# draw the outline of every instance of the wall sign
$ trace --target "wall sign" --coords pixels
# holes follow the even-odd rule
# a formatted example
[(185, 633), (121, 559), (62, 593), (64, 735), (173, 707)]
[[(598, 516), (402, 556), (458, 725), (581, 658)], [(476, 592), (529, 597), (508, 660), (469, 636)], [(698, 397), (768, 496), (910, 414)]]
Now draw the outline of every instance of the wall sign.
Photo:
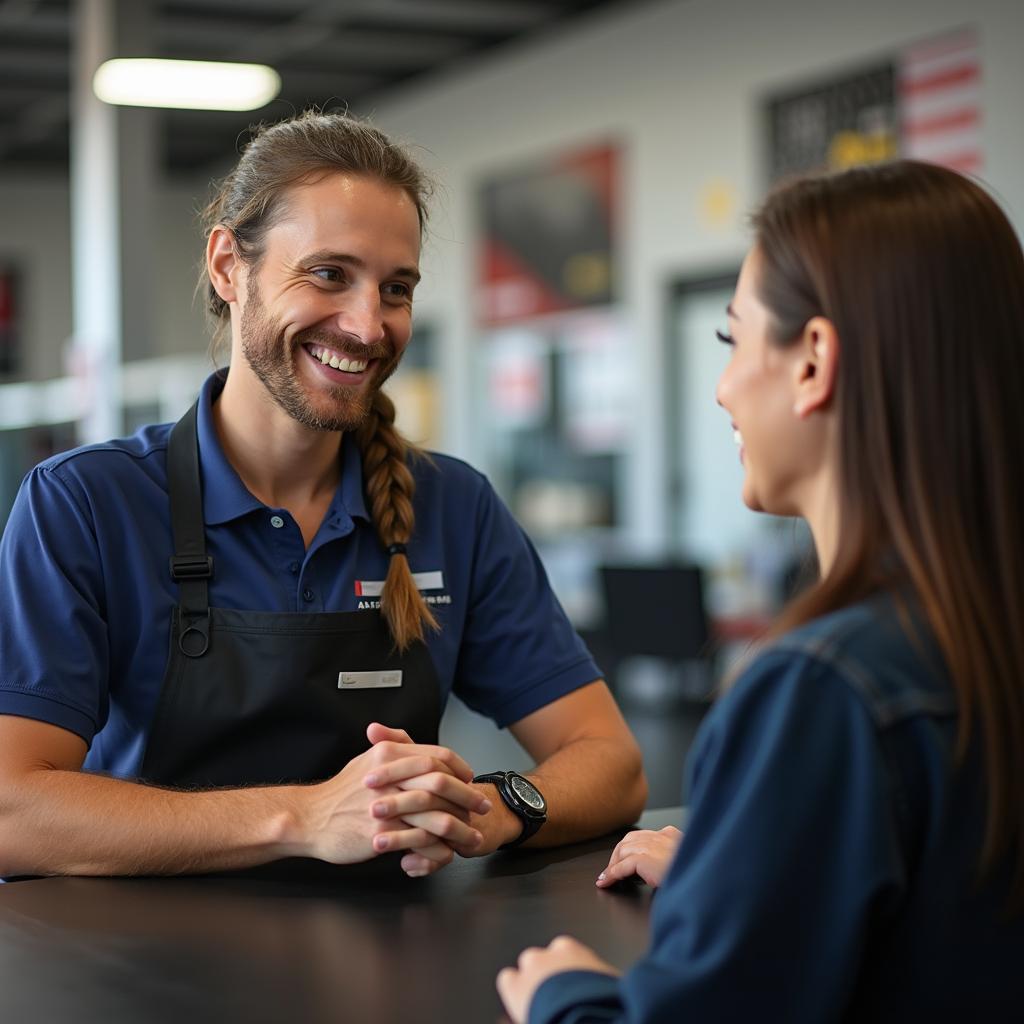
[(898, 117), (896, 95), (896, 67), (886, 59), (859, 71), (768, 99), (766, 105), (770, 180), (774, 181), (798, 174), (840, 169), (857, 164), (879, 162), (895, 157), (898, 152)]
[(972, 29), (966, 29), (914, 44), (858, 70), (768, 97), (765, 104), (769, 180), (774, 181), (794, 175), (847, 168), (854, 165), (880, 162), (900, 156), (937, 163), (968, 174), (982, 171), (980, 82), (981, 72), (977, 33)]
[(512, 323), (543, 314), (610, 304), (616, 297), (615, 217), (619, 184), (619, 156), (617, 147), (607, 145), (563, 155), (484, 182), (480, 190), (482, 245), (480, 264), (483, 301), (480, 318), (485, 326)]
[(20, 369), (20, 342), (18, 326), (18, 287), (17, 272), (11, 267), (0, 264), (0, 378), (14, 376)]

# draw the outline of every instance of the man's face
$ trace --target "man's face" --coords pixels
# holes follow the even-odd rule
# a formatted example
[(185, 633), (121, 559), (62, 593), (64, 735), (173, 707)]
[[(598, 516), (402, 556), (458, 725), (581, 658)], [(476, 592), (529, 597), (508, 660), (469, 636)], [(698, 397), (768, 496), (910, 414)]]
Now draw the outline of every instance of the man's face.
[(282, 217), (266, 233), (262, 260), (248, 271), (238, 331), (242, 357), (276, 403), (298, 422), (315, 430), (341, 431), (355, 429), (366, 418), (376, 392), (397, 366), (411, 336), (412, 292), (419, 278), (420, 227), (416, 207), (405, 191), (370, 178), (335, 173), (289, 189)]

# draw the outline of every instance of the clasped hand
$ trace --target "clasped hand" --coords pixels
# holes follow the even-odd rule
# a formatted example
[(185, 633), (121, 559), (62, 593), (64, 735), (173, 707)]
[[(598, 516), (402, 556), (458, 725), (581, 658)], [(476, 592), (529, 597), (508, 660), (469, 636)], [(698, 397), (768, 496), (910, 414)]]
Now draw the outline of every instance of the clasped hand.
[(351, 761), (336, 776), (311, 788), (314, 809), (310, 822), (315, 857), (335, 863), (356, 863), (386, 852), (406, 851), (400, 865), (411, 878), (430, 874), (449, 863), (456, 852), (468, 857), (483, 844), (483, 835), (470, 824), (471, 813), (486, 814), (492, 806), (480, 790), (471, 785), (473, 771), (463, 759), (446, 747), (414, 743), (406, 732), (374, 723), (366, 729), (371, 748)]

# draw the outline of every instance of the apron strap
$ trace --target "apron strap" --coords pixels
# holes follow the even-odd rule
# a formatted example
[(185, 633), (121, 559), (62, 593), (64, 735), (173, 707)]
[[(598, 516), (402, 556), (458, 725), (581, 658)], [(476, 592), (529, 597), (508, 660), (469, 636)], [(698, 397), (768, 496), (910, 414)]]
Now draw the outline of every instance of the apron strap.
[(171, 518), (175, 554), (170, 558), (170, 574), (179, 586), (178, 633), (177, 642), (181, 652), (190, 657), (201, 657), (209, 647), (210, 621), (208, 583), (213, 573), (213, 561), (206, 551), (198, 451), (197, 420), (198, 400), (172, 429), (168, 446), (168, 478)]

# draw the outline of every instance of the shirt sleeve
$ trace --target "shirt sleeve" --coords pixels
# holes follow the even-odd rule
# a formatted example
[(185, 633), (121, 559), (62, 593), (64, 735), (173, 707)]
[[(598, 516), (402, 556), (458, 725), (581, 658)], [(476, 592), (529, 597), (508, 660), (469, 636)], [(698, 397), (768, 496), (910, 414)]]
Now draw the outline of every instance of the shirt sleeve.
[(489, 484), (484, 485), (479, 498), (468, 611), (454, 678), (454, 690), (469, 707), (494, 719), (499, 728), (511, 724), (558, 698), (601, 677), (601, 673), (554, 595), (536, 550)]
[(554, 976), (546, 981), (537, 989), (529, 1009), (528, 1024), (608, 1024), (622, 1019), (623, 1007), (617, 979), (606, 974), (589, 971), (567, 971)]
[(95, 535), (83, 498), (76, 501), (69, 486), (53, 469), (42, 465), (31, 472), (21, 486), (0, 544), (0, 712), (47, 722), (78, 734), (89, 744), (107, 716), (108, 643), (103, 604), (102, 570)]
[(792, 1024), (821, 1024), (842, 1019), (852, 994), (869, 929), (894, 908), (905, 887), (905, 873), (881, 742), (866, 707), (829, 665), (802, 655), (768, 653), (758, 660), (709, 717), (691, 762), (690, 817), (680, 850), (653, 902), (651, 949), (610, 992), (607, 981), (577, 973), (554, 976), (537, 992), (543, 1002), (530, 1024), (572, 1024), (608, 1020), (665, 1024), (686, 1020), (784, 1020)]

